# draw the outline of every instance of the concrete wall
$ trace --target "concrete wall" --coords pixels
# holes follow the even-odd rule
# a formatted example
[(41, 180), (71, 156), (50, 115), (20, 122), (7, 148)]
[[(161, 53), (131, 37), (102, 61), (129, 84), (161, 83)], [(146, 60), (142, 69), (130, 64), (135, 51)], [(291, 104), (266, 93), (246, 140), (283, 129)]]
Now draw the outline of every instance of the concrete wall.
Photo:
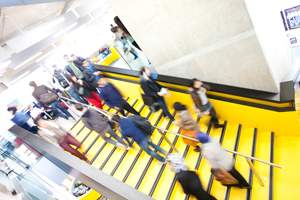
[(185, 0), (187, 1), (175, 0), (171, 1), (165, 0), (154, 0), (150, 1), (132, 0), (123, 1), (121, 0), (111, 0), (114, 9), (128, 29), (154, 65), (159, 73), (189, 78), (195, 77), (208, 81), (242, 87), (262, 90), (276, 92), (278, 91), (278, 84), (271, 73), (256, 36), (245, 5), (244, 0), (228, 0), (224, 1), (214, 0)]
[(299, 30), (295, 30), (286, 32), (284, 26), (280, 12), (282, 10), (296, 6), (300, 4), (300, 0), (274, 0), (276, 1), (268, 0), (245, 0), (248, 10), (249, 14), (254, 25), (255, 32), (259, 41), (263, 51), (266, 59), (274, 75), (275, 80), (278, 82), (293, 80), (299, 71), (300, 61), (300, 47), (293, 47), (292, 49), (289, 43), (288, 34), (298, 32), (297, 34), (300, 35)]

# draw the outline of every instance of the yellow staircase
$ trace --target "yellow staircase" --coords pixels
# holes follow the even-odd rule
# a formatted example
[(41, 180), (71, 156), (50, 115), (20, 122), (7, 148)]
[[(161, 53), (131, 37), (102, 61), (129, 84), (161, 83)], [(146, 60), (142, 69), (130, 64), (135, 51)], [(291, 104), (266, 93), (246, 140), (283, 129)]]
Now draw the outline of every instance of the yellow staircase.
[[(92, 162), (92, 166), (109, 174), (140, 191), (156, 199), (186, 200), (195, 198), (184, 194), (179, 184), (175, 182), (175, 175), (167, 166), (154, 159), (144, 152), (134, 143), (133, 149), (127, 150), (120, 149), (106, 142), (99, 137), (97, 133), (84, 127), (82, 122), (80, 121), (72, 128), (71, 132), (82, 144), (81, 152), (82, 150)], [(274, 177), (273, 168), (261, 163), (254, 162), (254, 166), (263, 179), (265, 186), (261, 187), (251, 171), (246, 161), (243, 157), (235, 157), (236, 163), (236, 167), (249, 182), (252, 188), (250, 189), (228, 188), (223, 186), (217, 181), (213, 177), (210, 172), (210, 167), (206, 160), (202, 158), (201, 154), (183, 143), (182, 139), (173, 134), (167, 133), (167, 136), (185, 158), (186, 162), (190, 169), (195, 169), (198, 173), (205, 189), (218, 199), (231, 199), (235, 200), (242, 199), (273, 199), (273, 191)], [(211, 126), (210, 121), (208, 117), (203, 117), (199, 123), (202, 131), (205, 132), (215, 138), (218, 138), (223, 147), (245, 153), (248, 155), (256, 156), (267, 161), (274, 161), (274, 146), (275, 134), (270, 131), (261, 131), (252, 127), (248, 127), (232, 122), (224, 121), (225, 127), (221, 129), (216, 129)], [(153, 125), (172, 131), (179, 132), (178, 127), (163, 117), (162, 112), (152, 113), (143, 103), (141, 99), (135, 99), (130, 97), (128, 101), (144, 117), (148, 118)], [(154, 142), (172, 154), (171, 148), (158, 132), (154, 131), (152, 138)], [(112, 112), (116, 112), (106, 107), (104, 108)]]

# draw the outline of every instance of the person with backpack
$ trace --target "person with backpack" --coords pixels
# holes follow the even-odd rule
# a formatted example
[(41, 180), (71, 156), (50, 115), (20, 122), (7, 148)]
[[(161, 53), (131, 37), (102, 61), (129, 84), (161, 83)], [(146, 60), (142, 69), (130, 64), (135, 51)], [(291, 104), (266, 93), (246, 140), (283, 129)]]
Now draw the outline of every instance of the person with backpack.
[[(159, 146), (153, 143), (150, 138), (150, 135), (146, 135), (151, 133), (152, 134), (151, 130), (154, 130), (150, 127), (149, 126), (149, 130), (146, 131), (138, 125), (137, 121), (132, 117), (125, 118), (125, 117), (120, 118), (118, 115), (114, 115), (113, 120), (119, 123), (119, 125), (121, 132), (122, 136), (128, 141), (128, 144), (130, 142), (128, 138), (132, 138), (134, 142), (136, 142), (146, 153), (155, 158), (161, 162), (166, 162), (167, 152), (164, 150)], [(143, 127), (147, 127), (148, 125), (144, 126), (143, 124)], [(138, 118), (140, 117), (138, 116), (134, 116)]]
[(216, 140), (215, 140), (206, 134), (199, 133), (196, 137), (202, 144), (201, 148), (201, 152), (204, 158), (207, 159), (210, 164), (212, 169), (211, 170), (212, 174), (215, 176), (216, 180), (220, 181), (224, 186), (232, 186), (242, 188), (249, 188), (250, 186), (243, 176), (235, 169), (234, 164), (234, 159), (221, 147), (220, 143)]
[(189, 170), (187, 166), (185, 165), (184, 160), (181, 155), (176, 154), (172, 154), (168, 156), (168, 163), (170, 164), (172, 171), (174, 171), (176, 175), (175, 174), (176, 182), (177, 180), (180, 184), (183, 190), (186, 195), (191, 195), (197, 198), (197, 200), (216, 200), (216, 198), (205, 191), (198, 175), (195, 171)]
[(150, 69), (146, 67), (143, 67), (140, 72), (141, 78), (140, 80), (142, 89), (144, 93), (144, 100), (147, 98), (149, 102), (145, 102), (145, 104), (149, 105), (158, 104), (159, 106), (163, 111), (164, 116), (169, 118), (170, 120), (174, 121), (174, 117), (172, 115), (169, 111), (164, 99), (164, 96), (168, 93), (167, 90), (155, 81), (155, 77), (152, 77), (153, 73), (151, 73)]
[(38, 86), (34, 81), (32, 81), (28, 84), (34, 89), (32, 95), (37, 101), (39, 103), (46, 108), (49, 107), (53, 108), (53, 109), (58, 115), (58, 116), (62, 117), (66, 119), (69, 119), (69, 117), (74, 118), (70, 113), (62, 104), (59, 100), (59, 96), (52, 90), (48, 87), (44, 85), (42, 85)]
[(204, 85), (200, 80), (194, 78), (192, 81), (191, 88), (189, 89), (195, 106), (197, 111), (199, 115), (208, 114), (211, 116), (211, 120), (215, 128), (223, 128), (224, 126), (224, 124), (220, 124), (218, 119), (216, 111), (212, 105), (209, 101), (209, 100), (206, 93), (208, 89), (208, 86)]
[(98, 82), (98, 87), (97, 89), (98, 93), (103, 101), (109, 106), (118, 110), (119, 110), (122, 115), (125, 116), (125, 111), (123, 110), (126, 110), (131, 113), (136, 115), (140, 115), (139, 114), (133, 107), (132, 108), (126, 100), (124, 100), (120, 92), (113, 84), (109, 83), (107, 79), (105, 78), (101, 78)]
[[(178, 119), (176, 122), (176, 123), (181, 129), (181, 134), (188, 137), (196, 138), (196, 135), (200, 132), (200, 128), (198, 123), (193, 119), (186, 106), (178, 102), (177, 102), (173, 104), (174, 109), (177, 111), (178, 115)], [(194, 151), (199, 152), (200, 152), (200, 148), (197, 141), (194, 141), (187, 138), (183, 138), (184, 143), (186, 144), (194, 147)]]
[[(112, 144), (116, 146), (128, 149), (128, 144), (125, 143), (122, 138), (117, 135), (113, 129), (111, 125), (111, 123), (107, 117), (97, 111), (93, 109), (88, 109), (82, 117), (81, 119), (84, 124), (87, 128), (96, 132), (107, 142)], [(109, 136), (105, 135), (108, 134)]]

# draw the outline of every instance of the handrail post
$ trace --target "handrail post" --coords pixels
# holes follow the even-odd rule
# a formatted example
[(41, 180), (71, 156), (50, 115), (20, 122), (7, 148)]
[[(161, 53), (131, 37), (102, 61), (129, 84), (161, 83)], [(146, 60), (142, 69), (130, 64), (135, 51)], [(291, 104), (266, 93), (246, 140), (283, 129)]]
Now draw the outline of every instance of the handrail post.
[(248, 164), (254, 175), (257, 179), (259, 183), (263, 188), (264, 186), (264, 184), (262, 179), (258, 173), (254, 168), (254, 166), (252, 162), (249, 158), (245, 158)]

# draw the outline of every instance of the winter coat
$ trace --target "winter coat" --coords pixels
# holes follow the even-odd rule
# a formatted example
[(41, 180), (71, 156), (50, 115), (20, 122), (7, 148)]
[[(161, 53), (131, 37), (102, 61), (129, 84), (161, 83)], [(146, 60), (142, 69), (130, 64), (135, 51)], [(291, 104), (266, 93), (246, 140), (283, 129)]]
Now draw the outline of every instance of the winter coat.
[(135, 142), (139, 143), (143, 141), (143, 140), (147, 138), (147, 135), (140, 129), (138, 127), (134, 122), (132, 119), (126, 118), (121, 118), (119, 124), (121, 129), (121, 133), (123, 137), (128, 137), (132, 138)]
[(101, 98), (108, 106), (113, 107), (121, 107), (123, 101), (124, 101), (122, 96), (118, 89), (110, 83), (107, 84), (107, 85), (103, 87), (97, 88), (97, 90)]
[(82, 121), (87, 128), (91, 130), (93, 130), (102, 135), (104, 135), (106, 132), (109, 126), (109, 121), (107, 117), (100, 113), (95, 110), (91, 109), (89, 109), (82, 117)]
[(162, 88), (162, 86), (155, 81), (150, 79), (151, 80), (146, 80), (146, 79), (142, 77), (141, 80), (141, 86), (143, 91), (145, 95), (153, 97), (154, 99), (158, 99), (163, 98), (157, 94), (159, 93)]
[(230, 171), (233, 167), (233, 158), (220, 146), (219, 142), (215, 140), (212, 140), (208, 142), (203, 144), (202, 144), (201, 148), (203, 157), (207, 159), (213, 169), (223, 169), (227, 171)]
[[(179, 112), (179, 118), (178, 122), (177, 122), (180, 128), (182, 129), (181, 134), (186, 136), (189, 137), (196, 138), (196, 135), (199, 131), (200, 133), (200, 128), (196, 121), (195, 121), (187, 110), (185, 110)], [(191, 140), (187, 138), (183, 138), (183, 141), (187, 144), (193, 146), (197, 146), (198, 142), (196, 141)]]

